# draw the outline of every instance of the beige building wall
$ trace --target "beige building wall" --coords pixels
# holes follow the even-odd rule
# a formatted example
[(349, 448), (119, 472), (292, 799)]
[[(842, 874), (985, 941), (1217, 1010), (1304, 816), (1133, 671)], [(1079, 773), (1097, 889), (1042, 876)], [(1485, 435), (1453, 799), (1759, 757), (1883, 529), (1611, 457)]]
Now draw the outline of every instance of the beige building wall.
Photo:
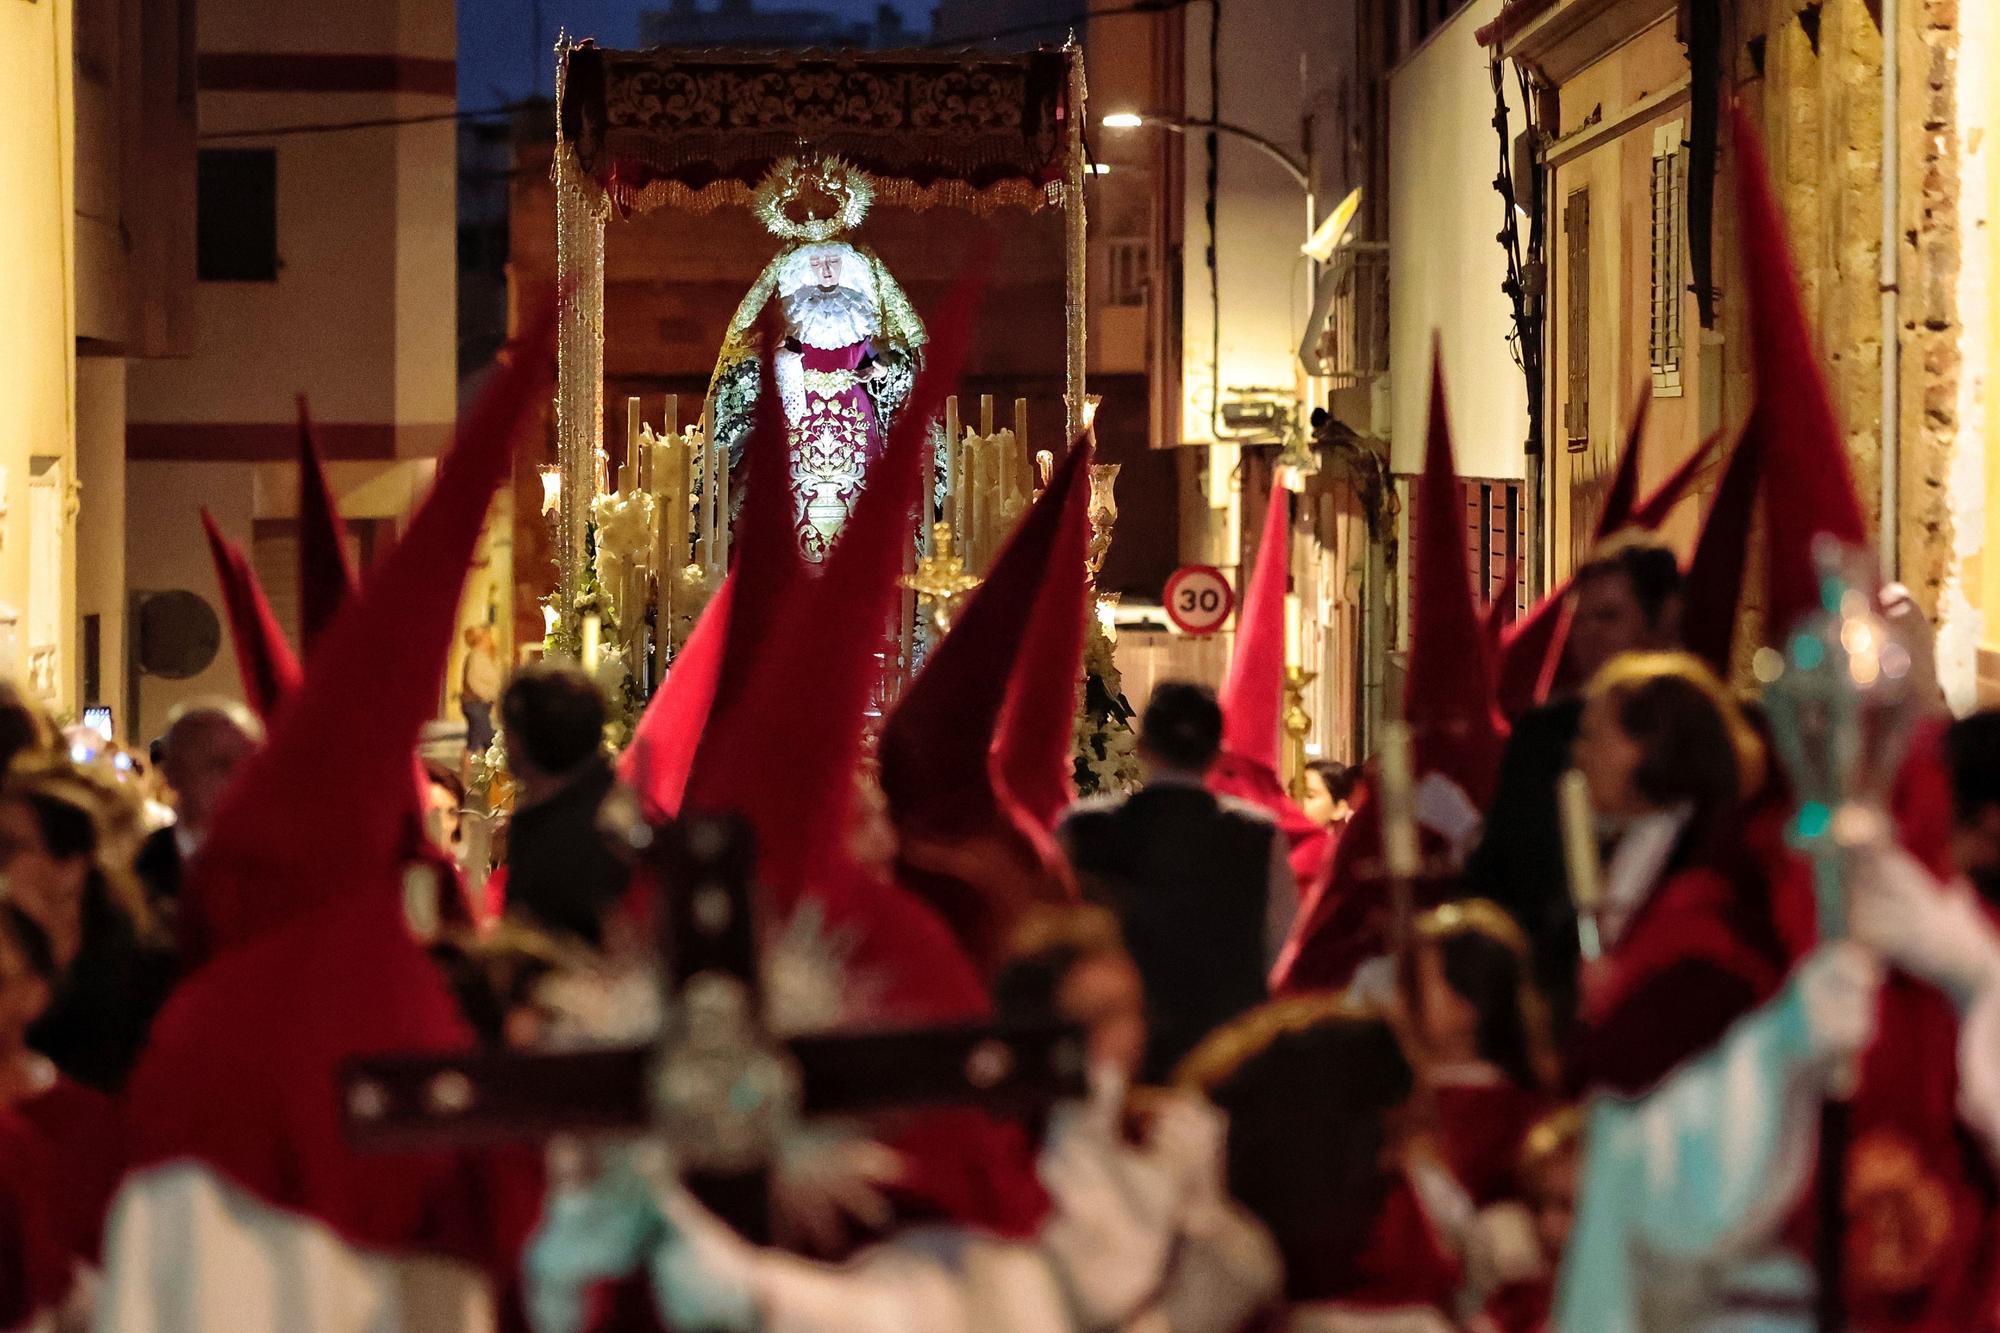
[[(187, 588), (220, 605), (202, 543), (197, 510), (210, 494), (226, 502), (217, 515), (227, 533), (250, 550), (264, 541), (263, 573), (273, 582), (286, 579), (296, 501), (295, 395), (309, 396), (319, 445), (344, 513), (379, 534), (393, 531), (430, 479), (433, 459), (449, 440), (457, 389), (455, 27), (452, 0), (358, 0), (331, 6), (270, 5), (259, 0), (203, 0), (199, 13), (201, 124), (205, 148), (275, 150), (278, 275), (268, 282), (202, 282), (197, 286), (191, 357), (131, 366), (128, 443), (133, 551), (145, 537), (183, 555), (131, 570), (132, 586)], [(136, 711), (139, 734), (155, 734), (173, 703), (219, 686), (235, 693), (233, 661), (229, 652), (193, 682), (144, 678)], [(292, 127), (386, 120), (410, 122), (316, 133), (264, 133)], [(289, 606), (293, 593), (286, 587), (272, 601)]]
[(71, 278), (75, 260), (74, 108), (71, 63), (73, 9), (69, 0), (0, 7), (0, 211), (0, 311), (0, 483), (0, 673), (23, 676), (60, 711), (74, 707), (75, 682), (69, 676), (75, 637), (74, 529), (69, 484), (75, 477), (74, 356), (77, 315)]
[(76, 521), (76, 617), (81, 640), (83, 624), (95, 623), (97, 636), (94, 662), (87, 643), (79, 642), (73, 672), (79, 706), (97, 703), (113, 707), (115, 723), (123, 730), (130, 721), (127, 666), (125, 403), (127, 362), (122, 356), (79, 356), (76, 369), (78, 511)]
[[(1642, 491), (1656, 485), (1688, 458), (1719, 425), (1726, 411), (1720, 369), (1721, 331), (1701, 329), (1683, 227), (1674, 241), (1681, 337), (1678, 383), (1652, 375), (1653, 228), (1652, 182), (1655, 154), (1667, 139), (1677, 142), (1688, 132), (1688, 63), (1676, 37), (1672, 3), (1623, 6), (1635, 27), (1605, 27), (1597, 41), (1551, 52), (1525, 37), (1517, 51), (1560, 77), (1549, 191), (1550, 318), (1545, 383), (1550, 486), (1548, 530), (1549, 587), (1567, 577), (1595, 525), (1602, 498), (1643, 398), (1649, 413), (1641, 471)], [(1579, 276), (1571, 257), (1569, 222), (1580, 197), (1588, 206), (1587, 324), (1579, 325), (1570, 314)], [(1699, 529), (1700, 495), (1713, 487), (1714, 472), (1670, 518), (1663, 535), (1685, 556)], [(1571, 424), (1570, 356), (1582, 344), (1589, 366), (1582, 422)]]
[(1961, 587), (1977, 618), (1975, 667), (1977, 699), (1985, 707), (2000, 705), (2000, 552), (1993, 543), (2000, 527), (2000, 410), (1993, 396), (2000, 391), (2000, 304), (1992, 299), (1992, 282), (2000, 273), (2000, 145), (1993, 137), (2000, 128), (2000, 17), (1990, 6), (1967, 12), (1959, 63), (1966, 105), (1978, 122), (1966, 126), (1963, 138), (1968, 164), (1967, 192), (1974, 214), (1959, 291), (1969, 336), (1967, 359), (1978, 378), (1967, 398), (1974, 410), (1975, 445), (1981, 448), (1976, 467), (1968, 459), (1958, 471), (1964, 488), (1976, 497), (1957, 509)]
[[(1896, 205), (1896, 451), (1890, 467), (1896, 498), (1884, 553), (1937, 627), (1940, 670), (1955, 705), (1973, 702), (1982, 645), (1995, 642), (1980, 609), (2000, 595), (1983, 555), (1985, 494), (1993, 484), (1988, 380), (1993, 335), (1988, 262), (1997, 202), (1989, 163), (1996, 67), (1991, 8), (1940, 0), (1902, 0), (1896, 43), (1902, 73), (1891, 124), (1900, 179)], [(1509, 38), (1509, 53), (1536, 65), (1561, 96), (1561, 131), (1549, 220), (1553, 274), (1549, 367), (1551, 440), (1558, 441), (1551, 551), (1561, 561), (1576, 523), (1566, 479), (1586, 493), (1616, 450), (1646, 349), (1645, 247), (1636, 244), (1647, 198), (1640, 150), (1599, 145), (1564, 155), (1576, 135), (1638, 142), (1672, 111), (1663, 99), (1689, 72), (1669, 0), (1560, 0)], [(1764, 133), (1807, 308), (1825, 362), (1862, 506), (1878, 535), (1884, 530), (1883, 329), (1884, 40), (1870, 0), (1826, 0), (1802, 23), (1798, 6), (1773, 0), (1739, 0), (1723, 5), (1721, 96), (1740, 98)], [(1713, 225), (1720, 321), (1687, 364), (1698, 388), (1674, 411), (1656, 397), (1645, 475), (1655, 479), (1714, 429), (1739, 430), (1751, 402), (1749, 347), (1731, 195), (1736, 158), (1724, 125)], [(1580, 182), (1592, 191), (1593, 217), (1610, 225), (1593, 239), (1590, 449), (1561, 459), (1567, 280), (1563, 267), (1562, 206)], [(1684, 506), (1671, 533), (1681, 545), (1692, 536), (1693, 506)], [(1689, 301), (1683, 317), (1691, 354), (1699, 333)], [(1754, 579), (1745, 614), (1758, 615)]]
[[(1181, 183), (1180, 428), (1177, 443), (1202, 445), (1219, 439), (1214, 418), (1218, 388), (1225, 404), (1234, 390), (1262, 389), (1308, 401), (1295, 357), (1310, 305), (1306, 267), (1298, 251), (1308, 235), (1305, 192), (1287, 169), (1250, 143), (1229, 134), (1219, 135), (1216, 240), (1220, 294), (1219, 339), (1207, 257), (1207, 136), (1192, 131), (1173, 140)], [(1231, 5), (1218, 21), (1210, 6), (1188, 6), (1182, 10), (1180, 113), (1191, 120), (1214, 118), (1262, 135), (1296, 159), (1304, 158), (1304, 115), (1331, 89), (1344, 54), (1336, 39), (1340, 6), (1288, 0), (1249, 0)], [(1222, 22), (1218, 60), (1219, 106), (1210, 98), (1210, 24)], [(1147, 129), (1112, 133), (1160, 134)]]
[[(1504, 205), (1492, 185), (1498, 146), (1487, 54), (1474, 33), (1501, 10), (1500, 0), (1473, 0), (1410, 56), (1391, 78), (1390, 143), (1391, 458), (1394, 472), (1411, 475), (1421, 469), (1428, 414), (1434, 336), (1442, 341), (1458, 471), (1461, 476), (1517, 479), (1523, 475), (1527, 414), (1527, 386), (1507, 347), (1513, 327), (1511, 305), (1502, 290), (1507, 265), (1496, 240)], [(1517, 106), (1510, 117), (1516, 131), (1522, 123)]]
[[(209, 599), (221, 616), (211, 562), (199, 521), (190, 517), (206, 507), (225, 530), (248, 535), (254, 510), (251, 469), (229, 464), (190, 464), (135, 461), (128, 464), (129, 503), (125, 536), (129, 590), (135, 598), (154, 592), (189, 589)], [(225, 623), (222, 649), (205, 670), (183, 682), (145, 676), (140, 680), (129, 733), (142, 742), (162, 734), (171, 706), (185, 699), (207, 696), (241, 697), (236, 659), (228, 641)]]

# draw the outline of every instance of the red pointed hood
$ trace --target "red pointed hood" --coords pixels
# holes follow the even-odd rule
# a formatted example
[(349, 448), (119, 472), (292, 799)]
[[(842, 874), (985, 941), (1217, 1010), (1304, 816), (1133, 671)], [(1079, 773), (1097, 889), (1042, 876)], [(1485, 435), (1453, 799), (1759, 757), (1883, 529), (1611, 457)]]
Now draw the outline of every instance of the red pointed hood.
[[(1502, 632), (1496, 670), (1503, 715), (1513, 719), (1566, 686), (1564, 651), (1568, 632), (1568, 601), (1573, 581), (1566, 579)], [(1715, 442), (1712, 438), (1687, 458), (1656, 489), (1635, 504), (1620, 507), (1608, 502), (1593, 535), (1600, 543), (1624, 527), (1652, 531), (1661, 527), (1707, 466)], [(1627, 446), (1627, 457), (1636, 458), (1639, 445), (1639, 425), (1635, 425)], [(1643, 408), (1638, 421), (1642, 424), (1646, 413)], [(1621, 462), (1620, 477), (1628, 471)], [(1636, 478), (1636, 463), (1630, 473)]]
[(1080, 479), (1064, 506), (1044, 579), (1009, 682), (1007, 700), (994, 750), (997, 779), (1003, 791), (1037, 827), (1050, 831), (1074, 798), (1075, 724), (1088, 620), (1095, 612), (1087, 563), (1090, 487)]
[(190, 902), (210, 947), (224, 949), (362, 885), (397, 880), (410, 812), (411, 754), (420, 725), (433, 712), (451, 638), (461, 578), (489, 505), (534, 400), (546, 387), (549, 314), (464, 421), (429, 493), (360, 595), (347, 601), (316, 647), (298, 695), (263, 749), (247, 763), (225, 798), (214, 832), (189, 870)]
[(241, 550), (224, 535), (208, 510), (201, 510), (201, 519), (219, 583), (246, 704), (265, 722), (271, 722), (281, 703), (295, 691), (303, 674), (299, 663), (277, 622), (253, 570)]
[[(1068, 512), (1087, 499), (1090, 444), (1080, 441), (1065, 457), (1052, 479), (996, 558), (986, 579), (889, 716), (879, 741), (880, 780), (902, 848), (901, 880), (943, 916), (977, 964), (989, 968), (999, 961), (1019, 913), (1036, 903), (1073, 899), (1074, 887), (1046, 832), (1012, 805), (996, 782), (992, 754), (1009, 686)], [(976, 847), (970, 858), (953, 855)]]
[[(794, 527), (784, 417), (769, 364), (764, 364), (756, 413), (738, 470), (744, 479), (742, 511), (733, 529), (728, 574), (696, 622), (632, 733), (632, 741), (618, 762), (618, 778), (638, 793), (653, 815), (677, 814), (700, 759), (705, 735), (727, 731), (723, 719), (740, 696), (780, 624), (781, 608), (808, 576)], [(766, 327), (763, 346), (778, 346), (774, 332)], [(710, 770), (727, 761), (711, 753)]]
[(1629, 523), (1639, 500), (1639, 489), (1645, 429), (1649, 419), (1652, 395), (1649, 383), (1640, 388), (1624, 445), (1617, 460), (1594, 531), (1596, 538), (1600, 540)]
[(1285, 790), (1280, 775), (1285, 656), (1285, 605), (1290, 580), (1291, 496), (1284, 487), (1273, 484), (1256, 558), (1238, 617), (1236, 640), (1219, 699), (1224, 717), (1222, 749), (1205, 782), (1211, 792), (1249, 802), (1271, 813), (1287, 838), (1296, 877), (1309, 884), (1318, 874), (1330, 835), (1303, 812)]
[[(963, 278), (933, 321), (924, 368), (820, 577), (795, 583), (771, 618), (750, 622), (752, 542), (740, 545), (730, 622), (744, 627), (728, 637), (756, 645), (733, 702), (712, 715), (687, 784), (684, 808), (739, 811), (751, 821), (759, 840), (759, 881), (778, 921), (809, 897), (831, 932), (854, 943), (849, 965), (887, 1020), (924, 1022), (983, 1016), (991, 1007), (978, 975), (939, 917), (910, 893), (856, 865), (846, 845), (858, 774), (865, 709), (878, 682), (878, 652), (885, 642), (929, 457), (930, 428), (960, 370), (982, 278)], [(930, 1209), (1015, 1236), (1031, 1230), (1047, 1205), (1034, 1178), (1032, 1157), (1017, 1128), (969, 1112), (915, 1116), (908, 1134), (893, 1144), (909, 1165), (902, 1183)], [(751, 477), (739, 530), (749, 523), (760, 485), (779, 502), (770, 512), (785, 516), (789, 489)], [(787, 473), (774, 464), (760, 474), (782, 480)]]
[(1423, 473), (1416, 484), (1411, 643), (1405, 687), (1405, 715), (1412, 727), (1417, 772), (1439, 771), (1458, 783), (1482, 808), (1490, 798), (1505, 728), (1498, 717), (1493, 678), (1477, 608), (1468, 582), (1463, 544), (1465, 516), (1453, 460), (1442, 364), (1434, 361), (1430, 425)]
[[(763, 594), (783, 599), (764, 619), (753, 614), (753, 603), (772, 576), (759, 573), (760, 560), (797, 560), (789, 515), (790, 487), (769, 482), (788, 473), (768, 451), (753, 466), (741, 527), (784, 520), (788, 556), (780, 555), (766, 538), (747, 538), (740, 557), (722, 678), (724, 690), (697, 750), (684, 801), (689, 808), (743, 813), (758, 831), (760, 879), (785, 914), (795, 906), (814, 867), (842, 853), (869, 700), (879, 684), (880, 654), (885, 646), (921, 490), (930, 426), (962, 364), (976, 287), (963, 281), (934, 329), (926, 364), (821, 575)], [(748, 664), (732, 698), (726, 697), (737, 662)], [(770, 764), (782, 754), (790, 777), (779, 781)]]
[(1783, 635), (1797, 618), (1819, 606), (1819, 583), (1812, 553), (1813, 541), (1822, 533), (1856, 547), (1867, 543), (1866, 523), (1854, 487), (1845, 446), (1800, 296), (1782, 215), (1774, 197), (1762, 139), (1744, 108), (1737, 104), (1732, 113), (1737, 151), (1737, 206), (1749, 307), (1757, 412), (1766, 443), (1766, 638)]
[(1232, 656), (1219, 695), (1224, 718), (1222, 748), (1231, 755), (1276, 773), (1280, 767), (1281, 721), (1285, 664), (1285, 603), (1290, 581), (1291, 496), (1287, 488), (1273, 483), (1255, 562), (1239, 613)]
[(307, 401), (302, 394), (298, 400), (299, 460), (298, 513), (298, 567), (301, 640), (308, 653), (354, 590), (357, 582), (347, 557), (347, 530), (327, 480), (314, 439)]
[(1757, 497), (1762, 487), (1767, 443), (1756, 412), (1730, 459), (1704, 523), (1683, 584), (1683, 638), (1687, 648), (1708, 662), (1722, 680), (1730, 678), (1737, 622), (1748, 563), (1750, 537)]
[(133, 1170), (190, 1160), (281, 1208), (322, 1223), (351, 1242), (390, 1252), (435, 1251), (509, 1265), (533, 1213), (535, 1174), (526, 1160), (452, 1153), (388, 1156), (356, 1154), (342, 1136), (338, 1073), (345, 1060), (370, 1051), (460, 1049), (471, 1040), (443, 980), (404, 926), (399, 855), (408, 806), (409, 751), (437, 696), (459, 593), (485, 511), (507, 471), (512, 448), (552, 376), (553, 308), (541, 315), (461, 428), (430, 492), (365, 590), (340, 611), (318, 645), (299, 691), (224, 799), (213, 833), (189, 869), (187, 910), (204, 924), (213, 955), (181, 983), (159, 1017), (127, 1092)]
[(1012, 676), (1073, 497), (1087, 500), (1090, 445), (1085, 441), (1068, 451), (1051, 480), (999, 552), (987, 576), (887, 718), (878, 745), (882, 785), (899, 826), (931, 833), (962, 833), (982, 826), (997, 808), (998, 798), (989, 760)]
[[(795, 590), (811, 578), (801, 553), (790, 480), (790, 462), (786, 425), (771, 366), (766, 361), (761, 368), (761, 386), (751, 430), (736, 474), (743, 478), (741, 510), (732, 530), (731, 558), (734, 614), (717, 627), (723, 631), (722, 657), (711, 704), (711, 720), (718, 727), (734, 707), (766, 650), (770, 633)], [(777, 347), (781, 340), (775, 330), (766, 326), (761, 346)]]
[[(1415, 486), (1411, 642), (1403, 712), (1412, 729), (1414, 773), (1418, 782), (1435, 772), (1451, 780), (1481, 809), (1489, 808), (1506, 727), (1499, 719), (1485, 654), (1486, 642), (1469, 587), (1462, 546), (1465, 518), (1452, 456), (1441, 359), (1434, 359), (1430, 422), (1424, 469)], [(1270, 980), (1275, 991), (1344, 987), (1358, 962), (1381, 951), (1389, 904), (1379, 812), (1371, 769), (1358, 790), (1354, 813), (1321, 880), (1306, 894)], [(1442, 892), (1442, 882), (1428, 878), (1415, 885), (1421, 906)], [(1425, 829), (1420, 835), (1427, 862), (1442, 852), (1441, 838)]]
[(703, 729), (713, 708), (722, 671), (736, 581), (732, 572), (702, 612), (635, 726), (633, 738), (618, 760), (618, 777), (639, 795), (653, 820), (678, 813)]

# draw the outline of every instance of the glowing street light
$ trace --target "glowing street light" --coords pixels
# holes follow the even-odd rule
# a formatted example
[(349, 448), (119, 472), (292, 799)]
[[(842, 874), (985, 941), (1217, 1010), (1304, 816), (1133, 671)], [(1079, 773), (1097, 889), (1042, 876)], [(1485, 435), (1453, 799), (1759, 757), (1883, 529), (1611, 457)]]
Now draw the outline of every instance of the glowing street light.
[(1309, 203), (1312, 190), (1308, 167), (1280, 145), (1260, 133), (1232, 123), (1208, 119), (1196, 119), (1152, 113), (1118, 112), (1101, 117), (1100, 124), (1105, 129), (1159, 128), (1172, 133), (1213, 132), (1229, 135), (1250, 143), (1284, 168), (1308, 195)]

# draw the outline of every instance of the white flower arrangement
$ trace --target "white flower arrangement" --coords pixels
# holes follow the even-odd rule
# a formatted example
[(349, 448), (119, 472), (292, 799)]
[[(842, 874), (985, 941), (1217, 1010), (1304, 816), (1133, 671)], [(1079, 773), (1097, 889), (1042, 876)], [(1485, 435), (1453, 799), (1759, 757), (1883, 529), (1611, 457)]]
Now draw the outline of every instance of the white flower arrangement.
[(1076, 721), (1076, 752), (1073, 773), (1079, 795), (1130, 792), (1138, 787), (1143, 777), (1137, 757), (1137, 738), (1132, 728), (1133, 709), (1122, 692), (1122, 676), (1116, 664), (1113, 632), (1105, 625), (1109, 617), (1101, 613), (1087, 620), (1083, 685)]

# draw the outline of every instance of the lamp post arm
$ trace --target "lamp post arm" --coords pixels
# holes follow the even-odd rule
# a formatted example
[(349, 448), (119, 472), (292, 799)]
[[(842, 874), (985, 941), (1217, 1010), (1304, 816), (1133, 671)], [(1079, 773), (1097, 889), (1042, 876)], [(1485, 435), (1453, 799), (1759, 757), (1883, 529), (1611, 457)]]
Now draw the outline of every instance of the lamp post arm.
[(1302, 189), (1311, 191), (1310, 177), (1304, 164), (1273, 140), (1253, 130), (1227, 122), (1205, 119), (1186, 119), (1148, 114), (1141, 117), (1141, 124), (1163, 128), (1175, 133), (1184, 134), (1191, 131), (1212, 131), (1233, 136), (1252, 144), (1281, 165)]

